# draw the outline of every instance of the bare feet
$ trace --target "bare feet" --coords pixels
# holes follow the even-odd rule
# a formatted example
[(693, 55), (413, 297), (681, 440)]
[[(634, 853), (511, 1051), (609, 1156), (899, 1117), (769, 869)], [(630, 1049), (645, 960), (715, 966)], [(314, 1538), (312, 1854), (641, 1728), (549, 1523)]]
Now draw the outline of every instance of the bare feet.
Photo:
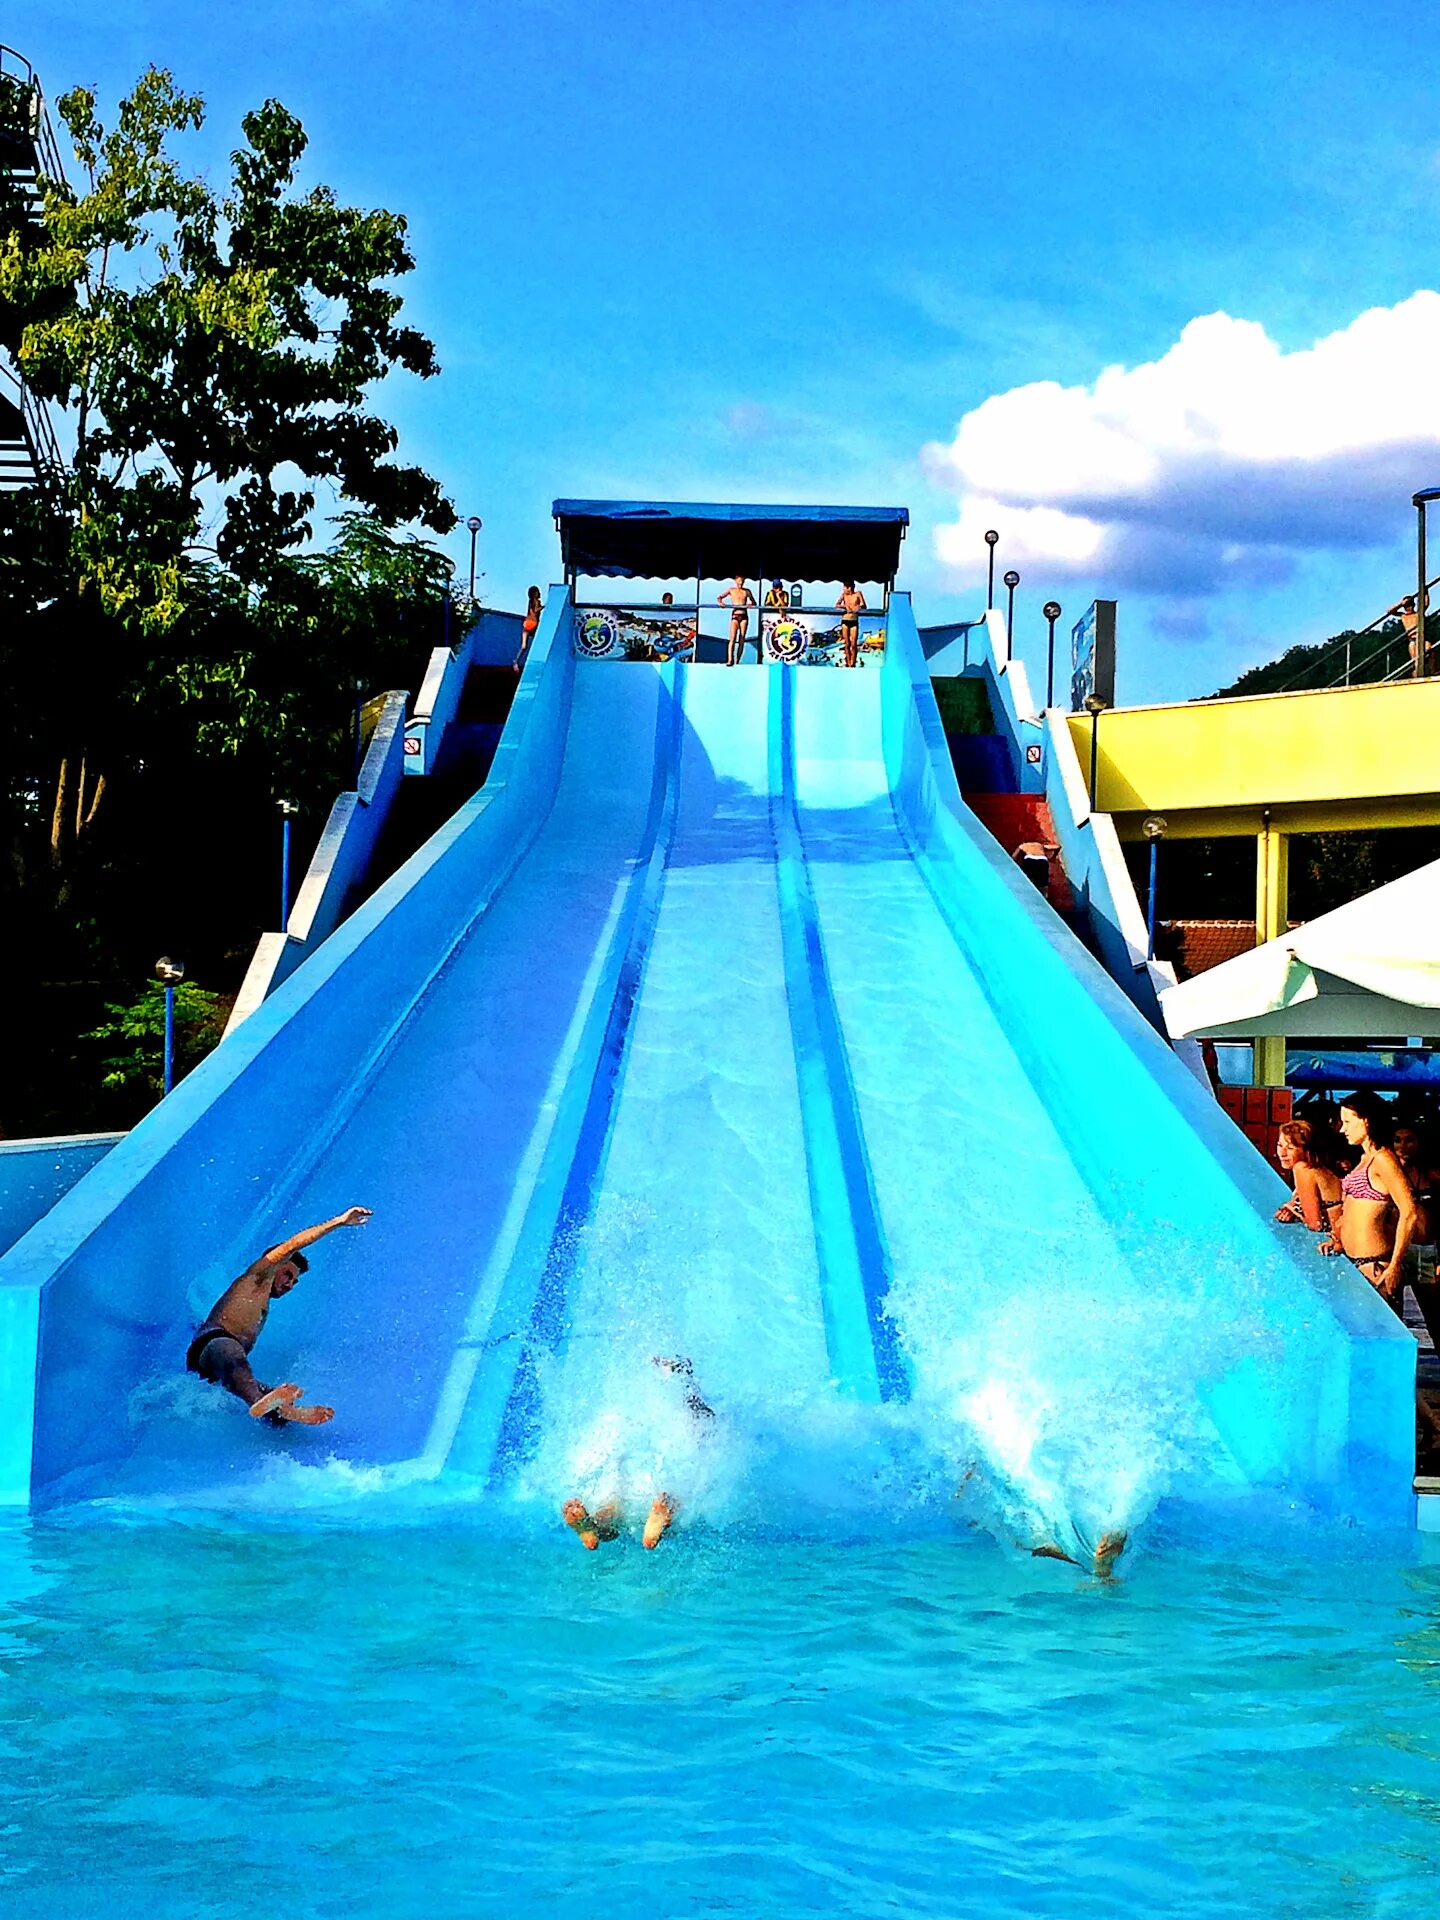
[(277, 1410), (281, 1419), (286, 1422), (310, 1425), (319, 1425), (329, 1422), (334, 1416), (334, 1409), (327, 1406), (300, 1406), (292, 1403), (281, 1407)]
[(593, 1517), (580, 1499), (572, 1498), (562, 1506), (562, 1519), (565, 1525), (573, 1530), (587, 1551), (595, 1551), (601, 1542), (615, 1539), (618, 1531), (618, 1507), (613, 1501), (598, 1509)]
[(1094, 1550), (1093, 1563), (1095, 1575), (1099, 1578), (1108, 1579), (1113, 1577), (1113, 1563), (1124, 1550), (1127, 1543), (1127, 1534), (1123, 1532), (1107, 1532), (1101, 1537)]
[(646, 1521), (641, 1541), (645, 1549), (653, 1551), (673, 1521), (676, 1509), (675, 1503), (669, 1495), (662, 1493), (653, 1502)]
[(287, 1409), (300, 1397), (301, 1389), (296, 1383), (284, 1383), (268, 1390), (249, 1407), (250, 1418), (260, 1419), (274, 1412), (282, 1412)]

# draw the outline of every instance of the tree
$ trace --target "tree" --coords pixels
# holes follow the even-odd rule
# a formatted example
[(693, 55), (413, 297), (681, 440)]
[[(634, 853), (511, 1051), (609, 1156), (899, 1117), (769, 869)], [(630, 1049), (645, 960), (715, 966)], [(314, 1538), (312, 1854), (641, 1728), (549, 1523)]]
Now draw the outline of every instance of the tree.
[(74, 463), (52, 488), (7, 502), (0, 517), (1, 593), (29, 617), (1, 665), (18, 673), (30, 715), (49, 733), (48, 822), (52, 862), (62, 868), (94, 824), (114, 769), (117, 727), (160, 687), (182, 703), (199, 701), (228, 678), (235, 699), (257, 699), (240, 663), (187, 645), (217, 612), (228, 627), (287, 578), (287, 564), (312, 535), (317, 485), (328, 483), (365, 512), (377, 535), (410, 521), (448, 532), (455, 516), (436, 483), (418, 468), (392, 463), (396, 432), (366, 407), (368, 390), (397, 366), (426, 379), (438, 371), (431, 342), (398, 322), (402, 301), (390, 283), (413, 268), (402, 216), (342, 206), (325, 186), (299, 192), (295, 178), (308, 143), (300, 123), (274, 100), (247, 116), (224, 194), (183, 172), (170, 149), (203, 123), (203, 102), (178, 91), (169, 73), (150, 69), (120, 106), (114, 129), (102, 126), (92, 91), (77, 88), (58, 103), (86, 180), (82, 190), (48, 181), (39, 225), (12, 218), (0, 249), (0, 315), (28, 384), (72, 412)]

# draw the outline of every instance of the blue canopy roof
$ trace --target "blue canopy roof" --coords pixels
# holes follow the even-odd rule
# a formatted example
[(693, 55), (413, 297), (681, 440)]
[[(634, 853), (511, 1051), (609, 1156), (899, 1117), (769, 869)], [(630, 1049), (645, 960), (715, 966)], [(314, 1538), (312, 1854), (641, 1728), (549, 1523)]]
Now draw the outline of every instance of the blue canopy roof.
[(668, 579), (700, 577), (713, 580), (739, 574), (765, 579), (893, 581), (909, 516), (907, 509), (834, 506), (785, 506), (557, 499), (553, 504), (566, 573), (606, 577)]

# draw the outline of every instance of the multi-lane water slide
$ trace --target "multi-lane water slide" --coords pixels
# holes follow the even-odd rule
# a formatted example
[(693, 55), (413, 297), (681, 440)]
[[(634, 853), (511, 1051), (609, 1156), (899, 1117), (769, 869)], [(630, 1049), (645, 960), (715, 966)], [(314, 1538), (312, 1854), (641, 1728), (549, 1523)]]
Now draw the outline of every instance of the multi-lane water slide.
[[(1274, 1495), (1379, 1524), (1408, 1518), (1413, 1345), (1365, 1284), (1270, 1223), (1275, 1177), (959, 801), (907, 595), (893, 596), (880, 671), (663, 665), (576, 658), (569, 595), (553, 591), (490, 777), (484, 789), (0, 1262), (0, 1488), (11, 1503), (77, 1498), (284, 1502), (386, 1487), (492, 1498), (545, 1517), (584, 1482), (676, 1480), (693, 1513), (831, 1523), (837, 1507), (953, 1521), (956, 1485), (982, 1520), (1036, 1533), (1134, 1523), (1164, 1495), (1208, 1507)], [(221, 1394), (178, 1372), (188, 1332), (223, 1283), (270, 1240), (354, 1202), (375, 1208), (370, 1226), (329, 1239), (264, 1332), (259, 1368), (337, 1406), (332, 1427), (272, 1436)], [(686, 1355), (717, 1417), (701, 1442), (655, 1355)]]

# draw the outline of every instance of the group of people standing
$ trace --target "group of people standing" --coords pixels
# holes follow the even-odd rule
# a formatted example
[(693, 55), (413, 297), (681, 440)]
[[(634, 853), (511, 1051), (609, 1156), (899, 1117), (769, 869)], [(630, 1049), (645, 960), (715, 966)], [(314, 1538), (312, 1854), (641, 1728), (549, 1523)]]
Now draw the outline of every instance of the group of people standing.
[[(730, 609), (731, 617), (726, 664), (733, 667), (741, 663), (748, 639), (750, 611), (757, 604), (742, 574), (719, 596), (717, 604)], [(840, 624), (844, 663), (847, 668), (855, 668), (858, 664), (861, 613), (868, 611), (864, 593), (847, 579), (834, 606), (841, 616)], [(789, 609), (790, 594), (782, 581), (774, 581), (767, 591), (764, 604), (766, 612), (782, 612)], [(763, 662), (762, 637), (757, 634), (755, 641), (757, 660)]]
[[(1278, 1221), (1304, 1224), (1323, 1236), (1318, 1245), (1322, 1255), (1347, 1257), (1402, 1319), (1404, 1291), (1408, 1284), (1435, 1348), (1440, 1354), (1440, 1289), (1436, 1268), (1438, 1158), (1419, 1124), (1372, 1091), (1349, 1094), (1340, 1104), (1335, 1124), (1323, 1109), (1279, 1128), (1276, 1157), (1292, 1181), (1293, 1195), (1275, 1214)], [(1421, 1397), (1420, 1410), (1433, 1442), (1440, 1443), (1440, 1419)]]

